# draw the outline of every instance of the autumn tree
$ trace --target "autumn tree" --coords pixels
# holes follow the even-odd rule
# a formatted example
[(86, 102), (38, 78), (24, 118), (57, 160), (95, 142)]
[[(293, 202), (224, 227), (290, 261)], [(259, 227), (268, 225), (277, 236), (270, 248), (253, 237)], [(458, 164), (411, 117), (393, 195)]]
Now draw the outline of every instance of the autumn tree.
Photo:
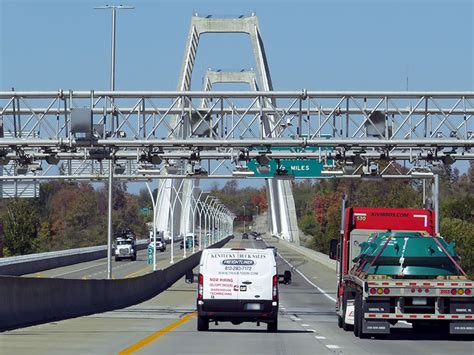
[(6, 207), (2, 216), (3, 226), (3, 242), (5, 250), (5, 254), (10, 255), (19, 255), (28, 254), (34, 252), (34, 241), (37, 237), (38, 219), (38, 215), (33, 202), (29, 199), (21, 198), (16, 199), (12, 199), (7, 202)]

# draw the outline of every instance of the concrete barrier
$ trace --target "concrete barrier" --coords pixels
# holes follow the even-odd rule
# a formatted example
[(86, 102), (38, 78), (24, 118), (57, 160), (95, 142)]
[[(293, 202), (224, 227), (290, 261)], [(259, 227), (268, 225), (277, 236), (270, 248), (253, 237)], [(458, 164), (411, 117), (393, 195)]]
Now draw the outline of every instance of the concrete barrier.
[[(165, 269), (156, 271), (143, 276), (128, 279), (112, 280), (83, 280), (0, 276), (0, 331), (10, 330), (16, 328), (39, 324), (103, 312), (130, 306), (142, 302), (155, 296), (171, 286), (189, 270), (198, 265), (202, 251), (198, 252), (185, 259), (178, 262)], [(226, 244), (232, 237), (228, 237), (210, 247), (219, 248)]]
[[(71, 249), (67, 250), (34, 254), (10, 257), (0, 259), (0, 275), (20, 276), (21, 275), (30, 274), (42, 271), (74, 264), (103, 258), (107, 256), (107, 248), (106, 244), (101, 246)], [(146, 249), (148, 242), (147, 240), (137, 240), (137, 250)]]

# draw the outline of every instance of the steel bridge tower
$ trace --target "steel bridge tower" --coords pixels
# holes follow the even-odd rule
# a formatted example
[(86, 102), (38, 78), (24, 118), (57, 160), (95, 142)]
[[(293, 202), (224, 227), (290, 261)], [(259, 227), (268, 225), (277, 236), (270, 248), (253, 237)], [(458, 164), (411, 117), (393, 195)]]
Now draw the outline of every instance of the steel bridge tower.
[[(192, 18), (177, 88), (178, 91), (190, 91), (192, 75), (200, 37), (203, 33), (244, 33), (249, 35), (256, 64), (259, 85), (255, 84), (255, 88), (264, 91), (273, 91), (272, 81), (258, 22), (258, 18), (254, 14), (235, 18), (225, 18), (201, 17), (195, 14)], [(299, 240), (295, 206), (290, 182), (286, 180), (266, 179), (268, 203), (271, 216), (271, 234), (280, 236), (286, 240), (298, 242)], [(171, 192), (161, 194), (159, 203), (158, 228), (165, 231), (169, 230), (171, 201), (176, 200), (172, 195), (182, 186), (181, 192), (183, 207), (181, 212), (179, 204), (175, 205), (176, 209), (174, 215), (181, 218), (174, 218), (175, 227), (174, 231), (178, 230), (176, 223), (179, 223), (180, 234), (184, 236), (190, 229), (191, 194), (195, 191), (195, 182), (191, 180), (179, 181), (175, 179), (164, 180), (164, 191)], [(193, 131), (193, 122), (192, 117), (175, 115), (175, 123), (179, 122), (179, 130), (172, 132), (172, 137), (179, 139), (188, 138)], [(261, 116), (262, 132), (263, 137), (270, 138), (278, 134), (279, 130), (274, 115), (266, 114)], [(276, 107), (274, 100), (262, 102), (263, 107)], [(181, 101), (180, 104), (183, 108), (189, 105), (189, 102)], [(179, 169), (185, 169), (185, 166), (180, 166)], [(212, 135), (212, 128), (209, 133)]]

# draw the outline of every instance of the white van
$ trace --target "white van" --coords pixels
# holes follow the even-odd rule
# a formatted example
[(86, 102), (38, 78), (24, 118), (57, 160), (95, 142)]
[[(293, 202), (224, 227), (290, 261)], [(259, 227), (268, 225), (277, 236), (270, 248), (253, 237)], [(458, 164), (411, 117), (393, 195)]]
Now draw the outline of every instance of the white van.
[[(208, 330), (210, 322), (229, 321), (236, 325), (245, 322), (267, 323), (267, 331), (277, 331), (278, 325), (278, 288), (279, 278), (274, 251), (270, 249), (260, 249), (224, 248), (222, 249), (207, 249), (202, 252), (198, 282), (197, 310), (198, 314), (197, 327), (198, 331)], [(291, 283), (291, 275), (288, 270), (285, 274), (285, 283)]]

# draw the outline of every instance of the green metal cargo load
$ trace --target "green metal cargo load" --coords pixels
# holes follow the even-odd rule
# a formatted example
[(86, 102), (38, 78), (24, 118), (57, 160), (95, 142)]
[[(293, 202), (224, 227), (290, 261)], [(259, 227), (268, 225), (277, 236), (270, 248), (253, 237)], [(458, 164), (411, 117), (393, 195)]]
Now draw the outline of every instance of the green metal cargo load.
[(435, 237), (417, 232), (389, 232), (375, 233), (371, 234), (367, 242), (360, 243), (361, 253), (354, 259), (356, 271), (372, 275), (386, 275), (396, 277), (416, 277), (425, 276), (430, 277), (459, 275), (459, 272), (455, 265), (450, 259), (450, 257), (457, 262), (459, 262), (459, 257), (454, 250), (455, 246), (454, 242), (448, 243), (441, 237)]

